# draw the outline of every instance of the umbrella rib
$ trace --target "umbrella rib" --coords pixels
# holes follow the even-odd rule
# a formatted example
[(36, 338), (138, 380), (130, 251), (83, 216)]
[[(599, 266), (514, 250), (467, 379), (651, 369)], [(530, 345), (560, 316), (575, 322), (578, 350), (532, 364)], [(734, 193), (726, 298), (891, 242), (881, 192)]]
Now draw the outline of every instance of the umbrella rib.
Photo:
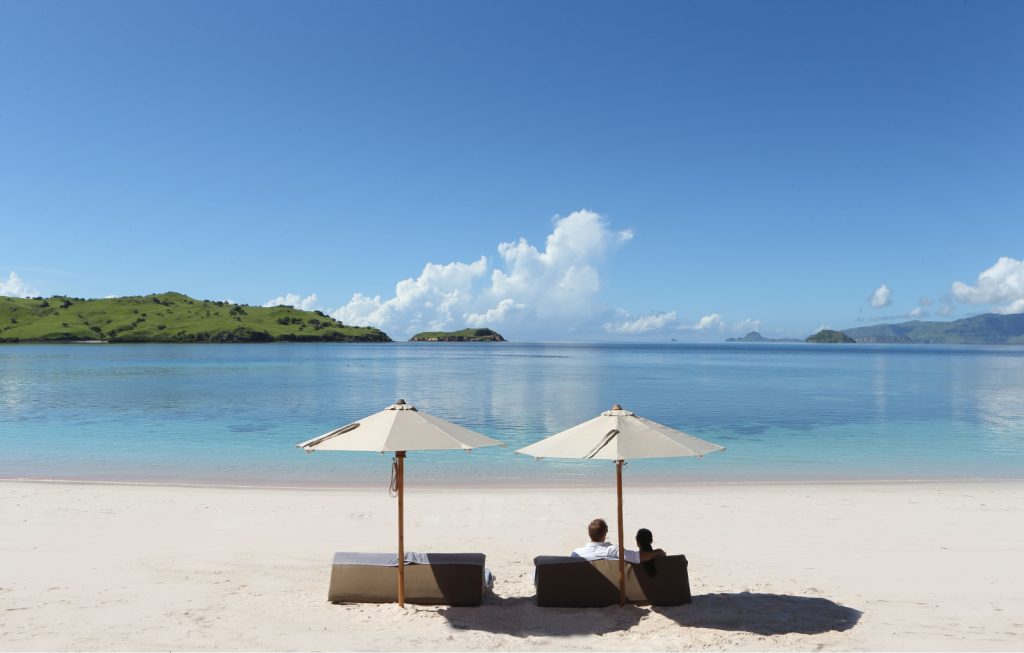
[(312, 439), (297, 445), (296, 446), (300, 448), (306, 448), (316, 446), (328, 440), (352, 431), (360, 426), (360, 422), (354, 422)]
[(591, 459), (595, 456), (619, 434), (619, 430), (612, 429), (603, 437), (602, 441), (583, 457), (585, 459)]

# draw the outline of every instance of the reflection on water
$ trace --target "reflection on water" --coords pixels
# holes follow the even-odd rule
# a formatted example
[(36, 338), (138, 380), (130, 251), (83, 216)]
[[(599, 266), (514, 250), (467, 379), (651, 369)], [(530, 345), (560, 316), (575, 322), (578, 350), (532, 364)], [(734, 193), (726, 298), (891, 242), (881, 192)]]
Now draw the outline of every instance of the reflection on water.
[(390, 457), (373, 454), (301, 454), (293, 444), (380, 410), (401, 397), (425, 410), (507, 442), (508, 449), (486, 448), (472, 453), (422, 452), (410, 457), (410, 483), (605, 483), (614, 469), (591, 461), (535, 461), (512, 455), (513, 450), (592, 417), (616, 402), (645, 416), (726, 446), (728, 451), (701, 459), (634, 461), (628, 466), (630, 483), (746, 480), (988, 477), (1019, 477), (1024, 465), (1024, 349), (1011, 347), (829, 346), (783, 345), (571, 345), (559, 344), (396, 343), (364, 345), (301, 344), (235, 345), (0, 346), (0, 477), (54, 477), (238, 483), (341, 485), (387, 482)]

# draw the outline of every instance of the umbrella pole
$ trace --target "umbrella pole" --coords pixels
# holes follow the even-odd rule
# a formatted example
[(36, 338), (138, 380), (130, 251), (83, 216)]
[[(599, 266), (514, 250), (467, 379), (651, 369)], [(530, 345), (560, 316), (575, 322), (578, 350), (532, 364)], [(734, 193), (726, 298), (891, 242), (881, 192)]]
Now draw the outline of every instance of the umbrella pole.
[(405, 596), (404, 539), (404, 459), (406, 455), (405, 451), (396, 451), (397, 468), (396, 481), (397, 489), (398, 512), (398, 603), (400, 607), (404, 608)]
[(620, 606), (625, 606), (625, 576), (624, 543), (623, 508), (622, 485), (622, 474), (623, 460), (616, 460), (616, 470), (618, 514), (619, 563), (619, 598)]

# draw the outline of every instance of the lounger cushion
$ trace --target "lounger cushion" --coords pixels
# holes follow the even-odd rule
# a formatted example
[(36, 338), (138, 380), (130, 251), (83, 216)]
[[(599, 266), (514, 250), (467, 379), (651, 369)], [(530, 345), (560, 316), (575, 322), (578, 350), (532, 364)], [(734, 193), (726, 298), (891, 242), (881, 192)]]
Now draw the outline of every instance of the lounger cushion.
[[(604, 560), (590, 561), (576, 557), (552, 556), (535, 557), (536, 575), (537, 605), (544, 607), (600, 607), (617, 604), (619, 600), (618, 560)], [(682, 554), (654, 559), (655, 575), (649, 574), (644, 564), (625, 564), (626, 601), (642, 605), (670, 606), (691, 603), (691, 598), (687, 570), (687, 560)]]
[[(484, 553), (425, 553), (407, 552), (405, 556), (405, 602), (416, 604), (479, 605), (489, 585)], [(328, 598), (332, 602), (365, 602), (384, 603), (397, 601), (397, 554), (391, 553), (338, 552), (334, 555)]]

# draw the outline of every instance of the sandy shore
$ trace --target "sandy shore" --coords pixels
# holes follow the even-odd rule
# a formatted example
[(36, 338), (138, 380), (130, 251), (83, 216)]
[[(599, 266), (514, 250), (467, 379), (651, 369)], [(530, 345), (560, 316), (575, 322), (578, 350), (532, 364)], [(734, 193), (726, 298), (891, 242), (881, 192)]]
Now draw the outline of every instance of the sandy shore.
[(677, 650), (681, 649), (800, 650), (1024, 650), (1024, 481), (813, 485), (744, 485), (670, 488), (626, 488), (626, 532), (644, 526), (653, 529), (657, 546), (688, 555), (694, 603), (676, 608), (541, 609), (532, 600), (532, 556), (567, 552), (583, 543), (585, 523), (593, 516), (614, 517), (614, 489), (466, 490), (407, 489), (407, 547), (415, 551), (483, 551), (498, 578), (493, 595), (479, 608), (412, 607), (404, 611), (393, 605), (330, 605), (325, 600), (332, 551), (394, 549), (395, 503), (381, 490), (284, 490), (0, 482), (0, 650)]

